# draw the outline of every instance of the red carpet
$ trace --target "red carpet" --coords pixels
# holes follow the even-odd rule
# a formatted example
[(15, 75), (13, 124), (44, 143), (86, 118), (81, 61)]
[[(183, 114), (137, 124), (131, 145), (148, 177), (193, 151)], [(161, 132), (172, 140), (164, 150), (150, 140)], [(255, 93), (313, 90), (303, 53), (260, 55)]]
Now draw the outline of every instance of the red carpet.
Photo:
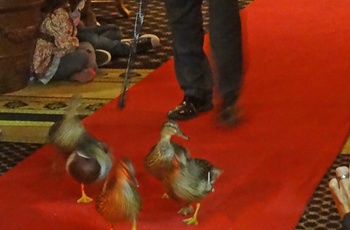
[[(117, 100), (113, 101), (85, 120), (87, 127), (95, 136), (108, 143), (116, 156), (128, 156), (133, 161), (140, 184), (143, 208), (139, 216), (138, 229), (235, 229), (239, 230), (262, 229), (270, 230), (294, 229), (309, 199), (320, 180), (339, 152), (347, 136), (350, 125), (350, 91), (349, 76), (350, 32), (349, 1), (342, 0), (335, 2), (315, 0), (258, 0), (247, 7), (242, 13), (247, 70), (241, 102), (244, 112), (244, 120), (240, 126), (231, 130), (221, 130), (216, 128), (213, 121), (213, 113), (208, 113), (192, 121), (180, 123), (183, 130), (191, 139), (187, 141), (181, 141), (191, 152), (193, 156), (206, 158), (225, 171), (216, 184), (216, 190), (205, 199), (199, 212), (199, 227), (187, 227), (182, 222), (183, 217), (176, 214), (181, 205), (169, 200), (161, 200), (162, 189), (159, 183), (144, 171), (143, 160), (151, 146), (157, 142), (161, 125), (165, 120), (165, 113), (182, 99), (182, 94), (175, 80), (172, 61), (167, 63), (140, 83), (128, 91), (126, 105), (123, 111), (116, 109)], [(55, 162), (55, 150), (50, 146), (45, 146), (14, 169), (0, 177), (0, 229), (108, 229), (109, 225), (95, 212), (93, 204), (78, 206), (75, 202), (80, 194), (79, 187)], [(87, 187), (88, 194), (95, 196), (101, 185)], [(131, 229), (131, 223), (122, 223), (115, 229)]]

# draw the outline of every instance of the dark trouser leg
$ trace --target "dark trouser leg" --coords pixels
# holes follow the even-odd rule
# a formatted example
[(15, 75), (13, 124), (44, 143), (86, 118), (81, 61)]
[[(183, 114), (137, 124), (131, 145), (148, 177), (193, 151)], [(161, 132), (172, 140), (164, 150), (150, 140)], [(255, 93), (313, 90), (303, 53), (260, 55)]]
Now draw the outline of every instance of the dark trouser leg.
[(83, 33), (87, 32), (92, 33), (99, 35), (102, 35), (112, 40), (121, 40), (123, 37), (124, 36), (121, 30), (117, 25), (113, 24), (103, 24), (105, 25), (97, 26), (82, 26), (78, 27), (78, 33)]
[(203, 48), (204, 36), (201, 7), (202, 0), (164, 0), (171, 30), (173, 38), (175, 70), (177, 79), (181, 88), (184, 92), (185, 96), (194, 96), (202, 99), (207, 98), (211, 98), (212, 88), (212, 79), (210, 66), (207, 58), (204, 53)]
[(104, 34), (99, 35), (90, 30), (83, 30), (79, 31), (78, 36), (79, 41), (85, 41), (91, 43), (95, 50), (96, 49), (102, 49), (107, 51), (111, 54), (113, 58), (115, 58), (128, 55), (130, 51), (130, 46), (122, 43), (120, 41), (116, 40), (112, 40), (109, 38), (104, 36)]
[(81, 71), (87, 68), (95, 68), (96, 64), (95, 59), (95, 54), (93, 50), (91, 52), (92, 46), (88, 43), (80, 43), (80, 46), (73, 52), (69, 53), (65, 55), (61, 58), (60, 63), (56, 72), (52, 79), (53, 80), (69, 80), (69, 79), (72, 75)]
[(59, 66), (55, 74), (52, 79), (53, 80), (59, 80), (57, 81), (64, 80), (69, 80), (69, 79), (72, 75), (81, 71), (86, 68), (87, 68), (88, 56), (85, 50), (78, 50), (71, 53), (67, 54), (61, 58)]
[(236, 102), (242, 81), (242, 53), (241, 30), (241, 24), (237, 0), (209, 0), (209, 15), (210, 19), (209, 28), (210, 38), (215, 65), (219, 76), (218, 75), (219, 92), (225, 97), (231, 95), (232, 105)]
[(120, 41), (124, 36), (120, 28), (113, 24), (111, 25), (109, 24), (104, 26), (108, 28), (106, 28), (105, 31), (101, 32), (100, 34), (112, 40), (116, 40)]

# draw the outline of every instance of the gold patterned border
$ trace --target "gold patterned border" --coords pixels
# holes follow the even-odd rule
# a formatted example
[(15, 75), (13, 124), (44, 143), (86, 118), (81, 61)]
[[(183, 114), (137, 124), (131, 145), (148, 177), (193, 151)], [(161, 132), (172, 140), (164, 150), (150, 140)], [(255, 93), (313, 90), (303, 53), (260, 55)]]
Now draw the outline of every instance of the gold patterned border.
[[(110, 101), (120, 95), (123, 87), (125, 70), (121, 69), (103, 69), (109, 73), (105, 76), (96, 78), (92, 83), (82, 84), (71, 82), (53, 82), (46, 85), (37, 83), (29, 84), (27, 87), (16, 92), (0, 95), (0, 141), (30, 143), (45, 143), (49, 127), (53, 124), (52, 119), (48, 121), (47, 118), (51, 118), (55, 116), (64, 114), (67, 108), (68, 102), (74, 93), (82, 96), (82, 102), (77, 111), (78, 115), (82, 116), (86, 116), (91, 114)], [(152, 69), (136, 69), (129, 82), (131, 87), (143, 79), (155, 70)]]
[[(105, 69), (109, 74), (105, 76), (96, 78), (92, 83), (82, 84), (71, 82), (56, 82), (45, 85), (38, 83), (34, 83), (29, 85), (25, 88), (16, 92), (5, 94), (0, 96), (0, 113), (18, 113), (41, 114), (63, 114), (67, 106), (67, 103), (74, 93), (82, 96), (82, 104), (78, 110), (78, 115), (89, 115), (113, 99), (120, 95), (124, 81), (123, 75), (125, 71), (121, 69)], [(141, 69), (139, 70), (135, 70), (137, 77), (132, 77), (130, 80), (130, 87), (143, 79), (154, 70), (148, 69)]]

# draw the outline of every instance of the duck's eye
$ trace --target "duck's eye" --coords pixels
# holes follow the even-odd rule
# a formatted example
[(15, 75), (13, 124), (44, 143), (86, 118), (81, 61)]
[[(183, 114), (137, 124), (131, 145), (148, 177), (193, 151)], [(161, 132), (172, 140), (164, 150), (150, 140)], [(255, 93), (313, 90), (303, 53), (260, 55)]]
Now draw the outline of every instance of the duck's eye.
[(127, 165), (123, 163), (123, 165), (122, 163), (123, 169), (128, 170), (128, 165)]
[(128, 165), (126, 163), (122, 162), (122, 165), (123, 169), (128, 170)]
[(176, 125), (172, 123), (168, 123), (167, 126), (168, 127), (172, 129), (177, 130), (177, 126)]

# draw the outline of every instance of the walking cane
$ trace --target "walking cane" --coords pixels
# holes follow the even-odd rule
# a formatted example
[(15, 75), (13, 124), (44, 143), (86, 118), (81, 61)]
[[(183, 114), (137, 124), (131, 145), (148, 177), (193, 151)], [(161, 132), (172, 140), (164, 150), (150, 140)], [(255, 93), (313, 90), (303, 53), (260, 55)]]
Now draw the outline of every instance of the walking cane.
[(136, 57), (137, 45), (139, 37), (141, 32), (142, 26), (144, 20), (144, 16), (142, 10), (142, 0), (135, 0), (138, 4), (138, 10), (136, 14), (135, 19), (133, 34), (133, 40), (131, 44), (128, 60), (126, 69), (124, 77), (124, 82), (122, 90), (120, 97), (119, 104), (118, 103), (119, 108), (124, 108), (125, 104), (126, 90), (127, 92), (130, 78), (130, 73), (131, 67), (134, 63)]

